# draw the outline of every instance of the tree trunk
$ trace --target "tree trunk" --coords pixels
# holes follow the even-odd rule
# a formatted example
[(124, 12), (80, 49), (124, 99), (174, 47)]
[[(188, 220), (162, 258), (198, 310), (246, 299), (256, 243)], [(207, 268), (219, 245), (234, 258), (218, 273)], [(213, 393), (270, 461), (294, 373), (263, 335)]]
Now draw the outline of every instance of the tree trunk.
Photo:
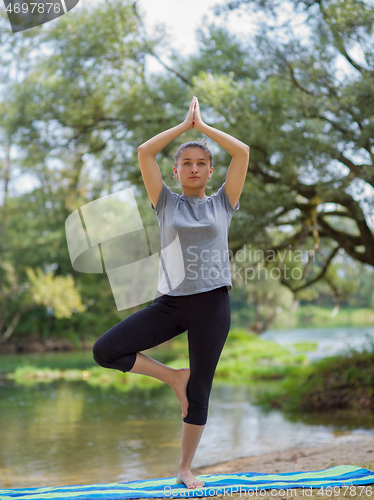
[(22, 314), (22, 310), (18, 310), (13, 318), (13, 319), (7, 329), (4, 333), (0, 339), (0, 343), (3, 343), (8, 340), (13, 333), (20, 319)]

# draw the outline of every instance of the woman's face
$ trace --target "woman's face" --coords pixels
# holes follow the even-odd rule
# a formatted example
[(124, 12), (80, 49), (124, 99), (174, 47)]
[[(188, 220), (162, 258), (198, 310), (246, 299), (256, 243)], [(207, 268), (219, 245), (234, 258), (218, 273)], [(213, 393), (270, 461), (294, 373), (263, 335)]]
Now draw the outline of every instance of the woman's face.
[(177, 162), (177, 166), (174, 166), (174, 171), (175, 175), (179, 180), (182, 187), (195, 188), (204, 188), (211, 177), (213, 172), (213, 167), (210, 167), (210, 162), (208, 154), (201, 148), (197, 147), (191, 147), (183, 150), (180, 155)]

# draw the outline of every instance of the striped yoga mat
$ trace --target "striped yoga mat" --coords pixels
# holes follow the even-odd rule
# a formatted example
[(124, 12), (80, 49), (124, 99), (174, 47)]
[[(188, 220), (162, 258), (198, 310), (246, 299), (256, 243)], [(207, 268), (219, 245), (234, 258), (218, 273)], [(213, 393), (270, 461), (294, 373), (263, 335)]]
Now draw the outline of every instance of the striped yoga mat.
[[(255, 497), (263, 497), (267, 490), (284, 490), (283, 495), (287, 495), (286, 490), (292, 488), (319, 489), (313, 493), (319, 493), (322, 498), (339, 494), (352, 495), (355, 491), (357, 498), (374, 495), (374, 471), (350, 465), (342, 465), (318, 471), (280, 473), (276, 474), (253, 472), (230, 474), (206, 475), (196, 476), (205, 483), (205, 488), (190, 490), (183, 486), (176, 483), (176, 477), (147, 480), (140, 480), (120, 483), (89, 485), (12, 489), (0, 489), (0, 500), (16, 499), (21, 500), (65, 500), (80, 499), (103, 500), (153, 498), (177, 498), (206, 497), (218, 495), (230, 496), (240, 492), (242, 496)], [(275, 497), (283, 492), (266, 492)], [(311, 495), (305, 491), (306, 498)]]

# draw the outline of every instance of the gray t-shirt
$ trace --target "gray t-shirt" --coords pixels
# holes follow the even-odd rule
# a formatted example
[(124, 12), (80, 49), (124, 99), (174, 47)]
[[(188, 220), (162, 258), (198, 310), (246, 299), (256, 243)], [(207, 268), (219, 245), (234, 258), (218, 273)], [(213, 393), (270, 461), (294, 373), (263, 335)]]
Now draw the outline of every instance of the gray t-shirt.
[(229, 292), (232, 288), (230, 261), (228, 247), (228, 237), (231, 220), (234, 212), (240, 208), (239, 201), (234, 209), (231, 205), (223, 184), (216, 193), (203, 198), (180, 195), (175, 193), (164, 183), (155, 207), (151, 204), (151, 209), (156, 213), (160, 228), (161, 251), (159, 273), (159, 282), (156, 297), (165, 294), (175, 296), (197, 294), (227, 285)]

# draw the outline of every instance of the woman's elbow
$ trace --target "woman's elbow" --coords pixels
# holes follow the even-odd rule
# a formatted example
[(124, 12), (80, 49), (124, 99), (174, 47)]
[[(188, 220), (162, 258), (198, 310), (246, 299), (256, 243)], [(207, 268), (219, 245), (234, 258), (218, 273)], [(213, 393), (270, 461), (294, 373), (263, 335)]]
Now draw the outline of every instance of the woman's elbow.
[(148, 155), (152, 155), (153, 154), (149, 147), (144, 143), (138, 147), (138, 157), (143, 157)]
[(245, 156), (249, 157), (250, 153), (250, 147), (247, 145), (243, 143), (240, 149), (240, 151), (238, 151), (238, 155)]

